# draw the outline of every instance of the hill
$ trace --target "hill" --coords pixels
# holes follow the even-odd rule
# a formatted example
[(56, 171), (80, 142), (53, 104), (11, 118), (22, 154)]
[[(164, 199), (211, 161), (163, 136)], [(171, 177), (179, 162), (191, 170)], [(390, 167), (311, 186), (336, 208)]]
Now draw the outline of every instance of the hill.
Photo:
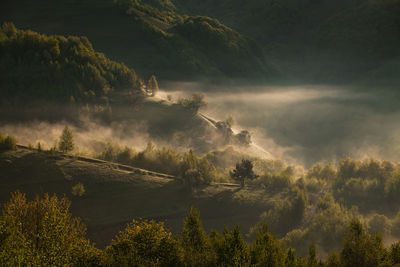
[[(59, 155), (52, 155), (46, 152), (40, 152), (24, 149), (20, 149), (16, 151), (0, 153), (0, 203), (4, 204), (10, 198), (10, 193), (18, 190), (27, 194), (29, 198), (33, 198), (36, 194), (47, 192), (61, 196), (65, 195), (72, 200), (72, 215), (81, 217), (88, 227), (88, 237), (101, 247), (108, 244), (111, 238), (130, 221), (134, 218), (141, 218), (165, 220), (167, 225), (172, 231), (177, 232), (181, 229), (182, 221), (191, 205), (197, 206), (201, 210), (203, 223), (207, 229), (215, 228), (222, 229), (223, 225), (231, 226), (237, 223), (241, 224), (243, 230), (247, 231), (257, 220), (260, 213), (271, 205), (272, 199), (262, 191), (252, 190), (240, 190), (236, 187), (226, 187), (222, 185), (214, 185), (206, 186), (193, 195), (187, 190), (180, 180), (158, 177), (151, 173), (145, 175), (117, 168), (113, 163), (106, 163), (90, 162)], [(72, 187), (81, 182), (85, 189), (85, 193), (82, 197), (74, 196), (71, 192)]]
[(178, 14), (172, 7), (166, 9), (154, 4), (166, 2), (155, 1), (144, 4), (138, 1), (116, 1), (106, 0), (96, 1), (92, 0), (79, 2), (68, 0), (64, 0), (56, 2), (45, 0), (38, 4), (23, 0), (13, 1), (2, 1), (0, 11), (1, 21), (12, 21), (18, 28), (29, 29), (49, 34), (87, 36), (98, 50), (115, 60), (121, 61), (134, 68), (140, 74), (145, 76), (153, 74), (164, 78), (173, 79), (197, 78), (202, 77), (233, 77), (237, 78), (262, 77), (271, 77), (275, 71), (269, 66), (262, 51), (254, 41), (220, 23), (216, 20), (206, 17), (192, 17)]
[(399, 1), (393, 0), (387, 0), (367, 1), (363, 0), (347, 1), (312, 0), (304, 1), (288, 0), (270, 1), (250, 0), (244, 5), (242, 1), (234, 0), (215, 1), (211, 0), (202, 1), (196, 0), (187, 1), (175, 0), (175, 5), (189, 14), (213, 16), (232, 28), (257, 40), (264, 48), (271, 61), (279, 65), (284, 72), (290, 73), (298, 79), (326, 82), (345, 82), (363, 79), (371, 73), (379, 72), (379, 76), (383, 81), (394, 78), (399, 75), (393, 62), (399, 62), (399, 53), (397, 48), (400, 44), (398, 29), (400, 24), (399, 15)]
[(87, 38), (71, 36), (67, 37), (61, 36), (49, 36), (30, 31), (17, 30), (12, 23), (4, 23), (0, 29), (0, 92), (4, 99), (33, 100), (31, 99), (50, 100), (63, 102), (74, 101), (89, 101), (107, 96), (111, 91), (127, 89), (139, 91), (140, 85), (134, 70), (130, 69), (125, 65), (112, 61), (94, 50), (92, 45)]

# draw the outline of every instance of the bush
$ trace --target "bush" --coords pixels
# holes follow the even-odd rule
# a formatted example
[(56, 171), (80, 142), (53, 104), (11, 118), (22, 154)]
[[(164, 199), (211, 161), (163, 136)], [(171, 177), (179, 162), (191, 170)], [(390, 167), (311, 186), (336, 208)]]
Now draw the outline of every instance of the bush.
[(270, 174), (266, 173), (257, 179), (256, 183), (258, 183), (262, 184), (270, 191), (279, 191), (288, 188), (292, 185), (292, 177), (284, 173), (278, 174)]
[(73, 186), (71, 191), (72, 195), (81, 197), (82, 196), (84, 195), (85, 191), (84, 185), (81, 183), (79, 183), (74, 186)]

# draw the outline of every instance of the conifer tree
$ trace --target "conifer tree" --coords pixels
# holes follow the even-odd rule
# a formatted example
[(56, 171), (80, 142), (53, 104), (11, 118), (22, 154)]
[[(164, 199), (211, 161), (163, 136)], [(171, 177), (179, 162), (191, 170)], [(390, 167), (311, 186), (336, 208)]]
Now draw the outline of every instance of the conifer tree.
[(72, 132), (67, 125), (65, 127), (61, 135), (59, 143), (59, 150), (65, 153), (71, 152), (74, 148), (74, 140)]
[(185, 218), (182, 231), (181, 241), (181, 245), (183, 249), (184, 253), (184, 262), (189, 266), (208, 266), (212, 255), (210, 243), (200, 220), (200, 212), (195, 207), (191, 207), (190, 211), (187, 217)]
[(148, 81), (147, 86), (148, 91), (152, 92), (151, 93), (151, 97), (152, 95), (153, 97), (158, 93), (159, 89), (158, 83), (155, 75), (152, 75)]

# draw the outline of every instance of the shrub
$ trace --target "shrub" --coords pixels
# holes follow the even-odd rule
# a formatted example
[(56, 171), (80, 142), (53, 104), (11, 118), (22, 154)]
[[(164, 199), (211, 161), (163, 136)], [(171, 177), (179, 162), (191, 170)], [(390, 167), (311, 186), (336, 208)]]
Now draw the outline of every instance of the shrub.
[(81, 183), (79, 183), (74, 186), (73, 186), (71, 191), (72, 195), (81, 197), (82, 196), (84, 195), (85, 191), (84, 185)]
[(283, 189), (289, 188), (292, 184), (292, 177), (284, 173), (278, 174), (272, 174), (266, 173), (258, 178), (256, 182), (263, 184), (269, 191), (279, 191)]

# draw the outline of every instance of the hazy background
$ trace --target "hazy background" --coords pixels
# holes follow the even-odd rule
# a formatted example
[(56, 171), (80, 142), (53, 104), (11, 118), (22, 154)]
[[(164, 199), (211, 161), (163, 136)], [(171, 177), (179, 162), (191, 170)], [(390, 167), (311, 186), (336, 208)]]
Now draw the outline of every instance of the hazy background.
[[(307, 165), (317, 161), (335, 161), (345, 155), (358, 158), (373, 157), (398, 161), (400, 157), (399, 133), (400, 129), (398, 122), (400, 118), (399, 105), (399, 93), (392, 90), (361, 90), (364, 88), (322, 86), (246, 87), (242, 86), (226, 88), (208, 88), (198, 84), (188, 83), (181, 84), (173, 83), (165, 86), (169, 89), (182, 88), (186, 93), (191, 90), (204, 90), (209, 104), (203, 112), (213, 118), (223, 120), (230, 114), (234, 117), (237, 122), (236, 127), (250, 130), (256, 143), (276, 157), (290, 161)], [(182, 92), (175, 91), (167, 93), (174, 95), (185, 94)], [(215, 93), (210, 89), (220, 91)]]
[[(165, 83), (158, 96), (165, 99), (169, 94), (175, 102), (181, 97), (186, 97), (195, 91), (201, 91), (205, 93), (208, 105), (200, 112), (216, 120), (224, 120), (231, 114), (235, 120), (234, 131), (246, 129), (251, 131), (253, 142), (269, 153), (253, 153), (258, 156), (270, 157), (283, 159), (291, 163), (302, 164), (308, 167), (314, 162), (323, 161), (336, 161), (346, 155), (356, 158), (372, 157), (396, 161), (400, 161), (400, 127), (399, 94), (393, 90), (366, 90), (362, 88), (322, 86), (272, 86), (260, 87), (232, 86), (228, 87), (207, 85), (196, 83), (178, 83)], [(105, 125), (84, 118), (78, 127), (71, 126), (80, 152), (102, 151), (106, 142), (111, 142), (130, 146), (139, 150), (144, 148), (149, 140), (160, 146), (169, 146), (171, 142), (152, 139), (145, 121), (135, 124), (121, 121)], [(66, 122), (53, 123), (33, 121), (29, 123), (5, 124), (0, 125), (0, 133), (14, 135), (20, 143), (36, 145), (38, 141), (47, 148), (55, 145)], [(183, 148), (186, 144), (180, 144)]]

